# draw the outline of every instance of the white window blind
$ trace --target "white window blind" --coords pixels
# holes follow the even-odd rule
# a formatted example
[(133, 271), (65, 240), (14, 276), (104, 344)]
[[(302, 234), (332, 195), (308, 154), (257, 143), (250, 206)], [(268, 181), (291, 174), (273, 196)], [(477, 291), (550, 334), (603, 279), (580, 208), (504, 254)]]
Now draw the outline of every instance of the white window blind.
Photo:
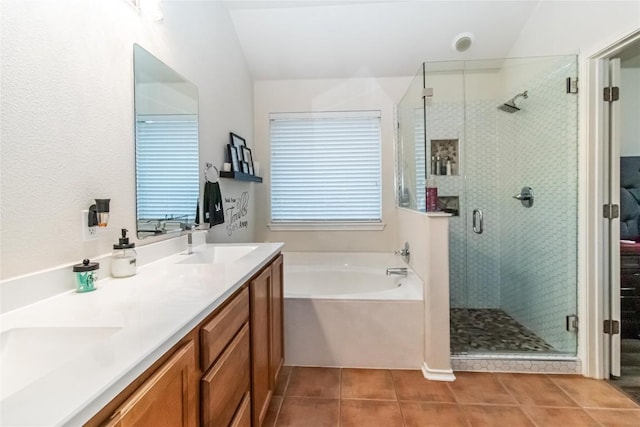
[(199, 192), (198, 132), (197, 115), (156, 118), (147, 117), (143, 120), (138, 120), (136, 127), (136, 142), (137, 204), (138, 218), (142, 220), (152, 220), (176, 218), (194, 222)]
[(271, 114), (271, 215), (272, 223), (337, 222), (381, 222), (381, 155), (380, 112), (371, 112), (276, 114)]

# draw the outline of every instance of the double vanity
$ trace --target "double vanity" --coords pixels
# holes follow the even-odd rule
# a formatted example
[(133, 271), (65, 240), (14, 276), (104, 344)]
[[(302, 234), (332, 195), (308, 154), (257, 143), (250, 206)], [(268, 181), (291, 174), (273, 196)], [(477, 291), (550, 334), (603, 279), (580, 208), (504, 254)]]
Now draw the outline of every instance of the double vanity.
[(71, 291), (4, 313), (1, 319), (2, 337), (0, 424), (16, 426), (84, 425), (143, 426), (171, 425), (190, 426), (205, 425), (260, 426), (264, 420), (279, 371), (283, 363), (282, 272), (281, 242), (236, 245), (199, 245), (191, 255), (178, 254), (165, 257), (140, 267), (137, 275), (124, 279), (106, 279), (99, 281), (95, 292), (81, 294)]

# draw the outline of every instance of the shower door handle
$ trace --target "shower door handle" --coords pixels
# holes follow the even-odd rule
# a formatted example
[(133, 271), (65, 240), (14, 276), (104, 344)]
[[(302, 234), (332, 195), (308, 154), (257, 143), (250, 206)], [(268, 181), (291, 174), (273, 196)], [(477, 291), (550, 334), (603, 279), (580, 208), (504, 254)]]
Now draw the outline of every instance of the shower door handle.
[(483, 214), (482, 210), (478, 209), (473, 210), (472, 221), (473, 231), (477, 234), (482, 234), (483, 232)]

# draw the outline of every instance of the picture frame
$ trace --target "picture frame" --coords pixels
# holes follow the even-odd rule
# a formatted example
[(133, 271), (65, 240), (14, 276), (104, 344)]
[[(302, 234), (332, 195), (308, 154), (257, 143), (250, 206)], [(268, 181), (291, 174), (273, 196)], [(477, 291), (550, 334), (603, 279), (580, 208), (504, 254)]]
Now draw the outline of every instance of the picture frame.
[(231, 163), (231, 170), (235, 172), (239, 172), (241, 171), (240, 166), (240, 162), (238, 154), (237, 148), (231, 144), (227, 144), (228, 155), (229, 159), (229, 163)]
[(249, 174), (249, 167), (247, 162), (246, 161), (242, 161), (241, 164), (241, 168), (242, 168), (241, 172), (245, 174)]
[(254, 174), (253, 171), (253, 164), (252, 153), (251, 149), (245, 146), (242, 147), (243, 157), (243, 161), (247, 162), (248, 164), (248, 173), (252, 175)]
[(246, 147), (246, 140), (240, 136), (232, 132), (230, 132), (230, 141), (231, 145), (235, 147), (237, 151), (237, 155), (240, 162), (245, 161), (243, 154), (243, 147), (247, 148)]

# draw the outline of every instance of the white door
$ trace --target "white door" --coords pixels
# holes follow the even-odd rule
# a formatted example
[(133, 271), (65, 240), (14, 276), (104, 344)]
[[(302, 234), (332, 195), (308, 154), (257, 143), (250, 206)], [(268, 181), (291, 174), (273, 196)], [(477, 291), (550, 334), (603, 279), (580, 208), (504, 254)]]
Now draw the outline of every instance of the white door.
[[(620, 105), (616, 92), (620, 87), (620, 59), (603, 59), (604, 90), (602, 95), (604, 114), (604, 130), (605, 152), (609, 152), (606, 160), (605, 171), (608, 171), (608, 182), (605, 199), (614, 208), (608, 218), (603, 219), (608, 222), (605, 227), (609, 249), (608, 263), (608, 285), (609, 291), (607, 308), (608, 316), (605, 316), (605, 328), (609, 330), (605, 333), (605, 338), (609, 343), (610, 355), (609, 362), (609, 375), (614, 376), (620, 376), (620, 338), (619, 327), (621, 318), (620, 299), (620, 220), (618, 216), (620, 200)], [(605, 95), (606, 88), (609, 88), (609, 100)]]

